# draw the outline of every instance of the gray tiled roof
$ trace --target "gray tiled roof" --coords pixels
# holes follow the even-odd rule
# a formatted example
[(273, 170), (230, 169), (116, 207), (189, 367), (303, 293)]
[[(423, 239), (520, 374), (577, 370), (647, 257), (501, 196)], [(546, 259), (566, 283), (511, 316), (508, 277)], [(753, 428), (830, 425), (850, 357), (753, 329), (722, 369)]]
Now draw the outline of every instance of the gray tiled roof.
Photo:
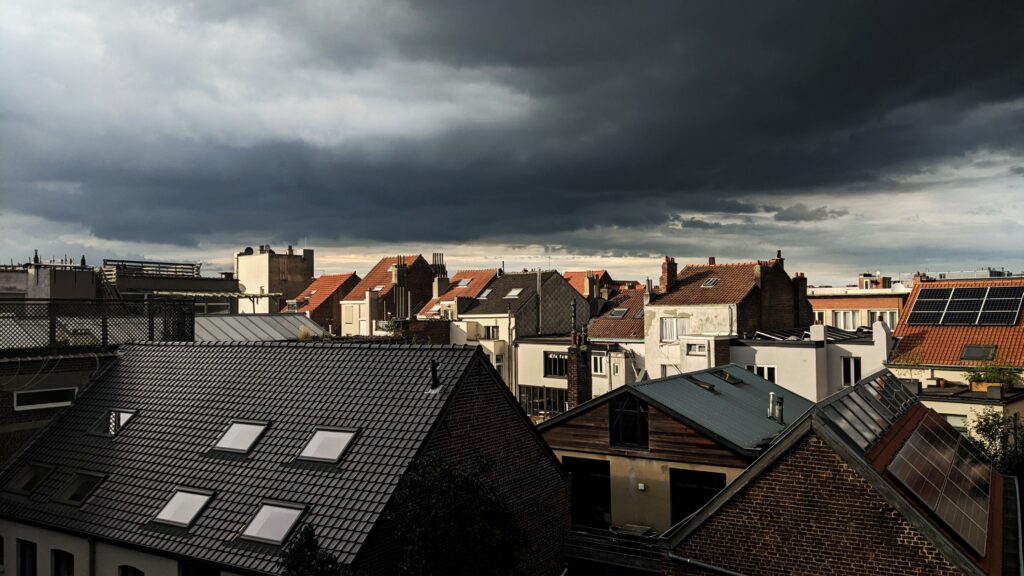
[(325, 332), (322, 328), (303, 314), (284, 313), (282, 314), (249, 314), (229, 315), (225, 314), (197, 315), (195, 319), (195, 340), (202, 342), (245, 342), (268, 341), (298, 341), (300, 330), (304, 327), (308, 329), (312, 336), (320, 336)]
[[(510, 304), (513, 315), (522, 306), (526, 304), (537, 292), (537, 272), (527, 272), (523, 273), (507, 273), (495, 279), (488, 287), (491, 291), (486, 299), (475, 299), (466, 311), (459, 315), (494, 314), (502, 314), (507, 312)], [(553, 276), (560, 276), (556, 271), (539, 272), (544, 283)], [(523, 289), (517, 298), (504, 298), (514, 288)]]
[[(276, 572), (278, 548), (237, 539), (265, 498), (306, 505), (304, 520), (313, 524), (324, 547), (345, 562), (352, 561), (384, 507), (398, 481), (427, 436), (457, 382), (479, 352), (470, 347), (319, 343), (182, 343), (125, 345), (119, 358), (13, 463), (0, 474), (0, 486), (5, 486), (27, 461), (57, 467), (30, 498), (0, 491), (0, 516), (255, 571)], [(149, 523), (177, 487), (212, 490), (216, 494), (188, 531)], [(337, 465), (294, 461), (316, 426), (354, 427), (359, 432)], [(246, 457), (208, 452), (232, 419), (269, 421), (269, 427)], [(107, 478), (80, 508), (51, 501), (75, 469), (105, 474)], [(86, 433), (109, 408), (138, 411), (123, 431), (112, 439)], [(431, 359), (439, 362), (440, 392), (429, 393)]]

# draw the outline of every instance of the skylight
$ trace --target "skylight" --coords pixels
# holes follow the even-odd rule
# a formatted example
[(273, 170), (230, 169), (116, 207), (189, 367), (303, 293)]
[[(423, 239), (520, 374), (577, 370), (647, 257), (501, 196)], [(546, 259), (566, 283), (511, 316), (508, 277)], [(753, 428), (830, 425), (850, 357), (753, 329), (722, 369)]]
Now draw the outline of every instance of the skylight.
[(991, 345), (965, 345), (962, 350), (961, 360), (976, 361), (990, 361), (994, 359), (996, 350), (996, 347)]
[(229, 427), (214, 446), (214, 449), (228, 451), (247, 453), (262, 434), (267, 426), (265, 423), (241, 422), (232, 422)]
[(486, 300), (489, 295), (492, 291), (492, 289), (488, 288), (483, 291), (478, 297), (479, 300)]
[(435, 304), (430, 308), (428, 312), (431, 313), (435, 313), (441, 310), (441, 305), (439, 304)]
[(337, 462), (345, 449), (351, 441), (354, 435), (354, 431), (349, 431), (326, 429), (317, 429), (299, 456), (300, 459), (330, 462)]
[(13, 477), (6, 487), (9, 491), (22, 494), (30, 494), (35, 491), (50, 474), (54, 469), (51, 467), (29, 464), (22, 468), (20, 472)]
[(249, 539), (275, 544), (281, 544), (287, 536), (303, 512), (303, 508), (286, 505), (263, 504), (244, 531), (242, 536)]
[(92, 429), (92, 433), (112, 437), (117, 435), (128, 423), (135, 415), (135, 411), (123, 410), (108, 410), (94, 425)]
[(513, 288), (508, 292), (504, 298), (518, 298), (521, 293), (522, 293), (523, 289), (524, 288)]
[(611, 319), (620, 319), (625, 317), (628, 311), (628, 308), (615, 308), (608, 313), (607, 317)]
[(465, 287), (469, 286), (472, 280), (471, 278), (462, 278), (457, 285), (457, 287)]
[(708, 288), (713, 287), (719, 284), (720, 280), (719, 278), (708, 278), (702, 283), (701, 287)]
[(78, 505), (84, 502), (89, 496), (102, 482), (104, 478), (100, 475), (85, 473), (77, 473), (62, 489), (56, 499), (71, 504)]
[(383, 285), (376, 285), (370, 290), (374, 292), (379, 292), (383, 289)]
[(188, 527), (213, 496), (208, 493), (202, 493), (185, 490), (177, 490), (156, 516), (155, 520), (160, 522), (184, 527)]

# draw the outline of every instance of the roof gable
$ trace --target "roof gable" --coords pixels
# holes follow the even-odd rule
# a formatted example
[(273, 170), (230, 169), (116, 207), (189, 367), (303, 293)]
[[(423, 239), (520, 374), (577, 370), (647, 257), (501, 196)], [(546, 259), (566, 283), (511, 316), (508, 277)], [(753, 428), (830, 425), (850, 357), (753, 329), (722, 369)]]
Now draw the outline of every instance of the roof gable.
[(591, 338), (600, 339), (629, 340), (644, 340), (644, 309), (645, 289), (640, 289), (622, 291), (606, 303), (600, 315), (590, 320), (588, 327), (588, 333)]
[[(492, 282), (498, 275), (498, 269), (482, 269), (480, 270), (469, 270), (459, 271), (450, 279), (449, 288), (445, 293), (435, 298), (430, 298), (417, 314), (423, 316), (437, 315), (437, 311), (431, 312), (432, 308), (439, 303), (453, 301), (457, 298), (477, 298)], [(464, 281), (468, 281), (467, 285), (459, 286)]]
[(586, 283), (589, 274), (593, 275), (598, 289), (604, 284), (613, 284), (614, 282), (609, 273), (605, 270), (591, 270), (589, 271), (569, 271), (564, 273), (563, 276), (570, 285), (578, 292), (582, 295), (585, 295)]
[[(347, 283), (353, 279), (358, 283), (361, 278), (354, 272), (349, 274), (323, 275), (316, 279), (297, 296), (294, 300), (306, 302), (301, 306), (297, 308), (296, 312), (303, 312), (314, 311), (322, 305)], [(287, 312), (289, 307), (285, 306), (280, 312)]]
[[(351, 291), (344, 297), (342, 301), (364, 301), (367, 291), (380, 287), (378, 291), (380, 297), (386, 297), (394, 286), (392, 269), (397, 263), (400, 256), (389, 256), (381, 259)], [(422, 255), (418, 255), (414, 258), (404, 256), (408, 268), (423, 266), (430, 267)]]
[(678, 273), (676, 283), (665, 293), (653, 297), (651, 305), (695, 305), (736, 304), (742, 301), (757, 285), (758, 273), (762, 267), (770, 268), (779, 265), (779, 260), (725, 264), (689, 264)]
[[(510, 306), (513, 314), (533, 300), (537, 294), (538, 275), (542, 286), (556, 276), (561, 280), (561, 275), (552, 271), (538, 272), (506, 273), (493, 280), (488, 286), (490, 290), (486, 298), (478, 296), (461, 316), (503, 314), (508, 312)], [(508, 295), (518, 293), (513, 298)]]

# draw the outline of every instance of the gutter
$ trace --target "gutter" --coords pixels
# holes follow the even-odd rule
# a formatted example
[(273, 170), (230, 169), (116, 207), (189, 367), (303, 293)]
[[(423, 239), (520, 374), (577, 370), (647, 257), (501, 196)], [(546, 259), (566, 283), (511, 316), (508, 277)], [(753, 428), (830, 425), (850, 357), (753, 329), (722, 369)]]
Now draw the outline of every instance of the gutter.
[(725, 576), (746, 576), (744, 574), (709, 564), (690, 558), (681, 557), (671, 552), (667, 553), (668, 558), (682, 564), (693, 566), (697, 568)]

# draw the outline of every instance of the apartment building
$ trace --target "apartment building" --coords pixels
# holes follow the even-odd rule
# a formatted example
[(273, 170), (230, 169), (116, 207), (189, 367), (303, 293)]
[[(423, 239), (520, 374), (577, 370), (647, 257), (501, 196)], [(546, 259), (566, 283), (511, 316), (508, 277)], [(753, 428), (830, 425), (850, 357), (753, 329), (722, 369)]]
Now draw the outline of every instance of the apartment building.
[(314, 277), (314, 250), (305, 248), (299, 254), (289, 245), (285, 253), (278, 254), (268, 245), (260, 245), (256, 251), (249, 247), (235, 255), (234, 275), (238, 283), (238, 290), (249, 295), (238, 303), (238, 313), (276, 313), (286, 306), (287, 300), (293, 299), (310, 284)]
[(864, 273), (859, 276), (856, 287), (808, 287), (808, 299), (813, 309), (815, 323), (850, 331), (863, 327), (869, 327), (879, 320), (885, 322), (892, 330), (897, 326), (900, 312), (911, 289), (902, 283), (892, 281), (891, 277), (883, 276), (879, 273), (873, 274)]
[(431, 299), (434, 279), (441, 271), (427, 263), (422, 255), (412, 256), (398, 255), (381, 259), (341, 301), (342, 336), (386, 336), (395, 333), (395, 321), (413, 318), (426, 302)]

